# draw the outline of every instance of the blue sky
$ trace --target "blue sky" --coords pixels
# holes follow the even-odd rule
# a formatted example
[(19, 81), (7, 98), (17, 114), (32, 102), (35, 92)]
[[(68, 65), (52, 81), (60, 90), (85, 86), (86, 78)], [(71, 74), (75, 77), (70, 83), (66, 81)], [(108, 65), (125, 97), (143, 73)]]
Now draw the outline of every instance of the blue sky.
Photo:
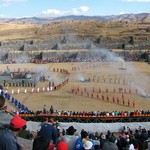
[(64, 15), (87, 15), (91, 16), (95, 15), (97, 16), (112, 15), (116, 15), (130, 13), (146, 13), (144, 12), (150, 13), (150, 0), (0, 0), (0, 17), (14, 18), (27, 17), (31, 17), (35, 16), (40, 17), (56, 17)]

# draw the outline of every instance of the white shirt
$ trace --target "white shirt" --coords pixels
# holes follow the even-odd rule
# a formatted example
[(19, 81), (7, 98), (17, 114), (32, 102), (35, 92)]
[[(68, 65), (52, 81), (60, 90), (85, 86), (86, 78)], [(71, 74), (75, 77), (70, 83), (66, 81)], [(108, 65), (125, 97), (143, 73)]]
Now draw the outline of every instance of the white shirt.
[(14, 90), (12, 90), (12, 96), (14, 94)]
[(47, 91), (49, 91), (49, 87), (47, 87)]
[(27, 93), (27, 89), (25, 89), (24, 91), (25, 95)]
[(32, 88), (31, 92), (33, 93), (34, 92), (34, 88)]
[(129, 150), (135, 150), (134, 147), (134, 145), (132, 144), (129, 145)]
[(43, 87), (43, 91), (45, 91), (45, 87)]
[(20, 89), (18, 89), (18, 95), (20, 93)]

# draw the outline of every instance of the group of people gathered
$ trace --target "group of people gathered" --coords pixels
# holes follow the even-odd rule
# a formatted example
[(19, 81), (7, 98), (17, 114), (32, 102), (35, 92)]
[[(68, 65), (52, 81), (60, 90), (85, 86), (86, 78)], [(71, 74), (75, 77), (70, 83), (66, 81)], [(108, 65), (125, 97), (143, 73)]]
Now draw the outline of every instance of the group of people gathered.
[[(128, 116), (132, 116), (130, 117), (134, 116), (147, 115), (147, 116), (150, 115), (150, 110), (141, 110), (125, 111), (116, 111), (118, 110), (114, 111), (65, 111), (67, 110), (60, 111), (55, 109), (54, 106), (52, 106), (48, 109), (46, 105), (44, 105), (43, 108), (43, 110), (32, 111), (28, 110), (30, 111), (22, 111), (18, 112), (21, 115), (26, 115), (24, 114), (29, 115), (27, 114), (31, 115), (31, 114), (36, 116), (37, 115), (43, 115), (41, 114), (45, 115), (60, 116), (78, 116), (76, 117), (80, 116), (93, 117), (110, 117), (108, 116), (114, 117), (121, 116), (123, 117)], [(16, 113), (16, 112), (12, 112), (15, 113)]]
[(6, 110), (5, 103), (5, 98), (2, 96), (0, 96), (0, 150), (25, 150), (25, 146), (18, 142), (18, 137), (20, 137), (33, 141), (32, 150), (149, 150), (150, 148), (150, 131), (148, 131), (144, 128), (138, 127), (140, 128), (136, 129), (134, 133), (133, 132), (130, 128), (123, 127), (122, 132), (118, 133), (111, 133), (108, 129), (108, 133), (101, 133), (97, 132), (95, 133), (87, 131), (83, 129), (80, 132), (75, 129), (74, 126), (70, 126), (65, 130), (60, 130), (55, 124), (54, 120), (46, 117), (44, 121), (41, 123), (41, 127), (39, 131), (34, 135), (30, 133), (30, 132), (26, 130), (27, 125), (27, 121), (23, 119), (19, 116), (17, 115), (13, 116), (8, 113), (9, 110)]
[[(95, 132), (97, 133), (87, 131), (83, 129), (79, 132), (73, 127), (75, 126), (69, 126), (65, 131), (64, 129), (60, 131), (59, 129), (54, 127), (54, 122), (50, 120), (50, 122), (47, 117), (43, 124), (42, 125), (40, 131), (37, 133), (38, 137), (34, 139), (34, 143), (38, 138), (39, 141), (42, 136), (47, 138), (49, 142), (48, 147), (48, 148), (44, 150), (53, 150), (57, 149), (57, 146), (61, 146), (59, 147), (60, 149), (58, 150), (149, 150), (150, 148), (150, 131), (148, 131), (144, 128), (140, 127), (133, 132), (129, 127), (123, 127), (121, 132), (119, 133), (111, 133), (108, 129), (108, 133), (103, 133)], [(40, 149), (43, 150), (45, 149)]]

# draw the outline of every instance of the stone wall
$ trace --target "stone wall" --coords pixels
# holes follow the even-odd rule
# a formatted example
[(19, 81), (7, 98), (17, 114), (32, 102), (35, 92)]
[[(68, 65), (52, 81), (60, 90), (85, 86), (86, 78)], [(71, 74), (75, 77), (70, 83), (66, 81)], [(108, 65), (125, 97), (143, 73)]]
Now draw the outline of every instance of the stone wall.
[[(144, 49), (149, 49), (150, 47), (150, 40), (149, 38), (141, 39), (136, 37), (131, 36), (124, 38), (124, 37), (116, 39), (115, 38), (105, 37), (98, 36), (96, 37), (91, 36), (85, 37), (70, 35), (66, 35), (62, 36), (57, 36), (51, 37), (47, 39), (36, 39), (20, 40), (16, 40), (0, 41), (0, 53), (1, 51), (0, 58), (1, 60), (10, 59), (17, 59), (19, 58), (23, 60), (23, 59), (30, 58), (37, 58), (39, 57), (39, 53), (35, 51), (40, 50), (57, 50), (82, 49), (92, 49), (96, 48), (113, 49), (123, 49), (128, 50), (133, 49), (131, 50)], [(42, 54), (42, 58), (49, 58), (62, 57), (61, 53), (57, 53), (56, 52), (52, 53)], [(68, 54), (66, 53), (63, 55), (70, 57), (72, 56), (70, 55), (75, 55), (75, 53)], [(31, 53), (31, 51), (37, 53)], [(80, 53), (77, 55), (81, 55)], [(26, 53), (21, 53), (24, 52)]]

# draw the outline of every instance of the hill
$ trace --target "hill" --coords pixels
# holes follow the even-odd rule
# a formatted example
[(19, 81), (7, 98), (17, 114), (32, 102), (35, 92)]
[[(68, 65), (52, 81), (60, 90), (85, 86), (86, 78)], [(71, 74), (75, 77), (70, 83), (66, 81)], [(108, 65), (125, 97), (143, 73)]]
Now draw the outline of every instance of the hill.
[[(67, 49), (90, 49), (94, 47), (113, 49), (149, 49), (150, 43), (150, 22), (145, 22), (150, 18), (149, 14), (141, 14), (137, 17), (130, 15), (131, 19), (137, 20), (136, 21), (128, 21), (129, 17), (126, 16), (126, 21), (125, 21), (121, 21), (122, 16), (118, 16), (118, 21), (106, 21), (108, 22), (97, 20), (73, 20), (69, 19), (61, 18), (63, 20), (59, 21), (61, 19), (53, 20), (57, 18), (51, 18), (51, 22), (45, 24), (29, 23), (32, 19), (28, 19), (28, 22), (25, 22), (26, 18), (22, 21), (17, 19), (14, 21), (13, 19), (9, 21), (4, 19), (0, 24), (0, 50), (5, 50), (9, 51), (14, 50), (24, 51), (33, 50)], [(34, 18), (35, 22), (39, 22), (38, 18)], [(42, 18), (41, 23), (44, 19)], [(137, 21), (138, 20), (142, 21)], [(125, 20), (125, 16), (124, 19)]]
[(70, 21), (63, 21), (51, 22), (46, 24), (40, 25), (22, 22), (16, 22), (0, 23), (0, 40), (4, 40), (13, 39), (11, 40), (20, 39), (28, 39), (32, 38), (37, 39), (46, 39), (50, 37), (62, 36), (69, 35), (73, 35), (85, 37), (106, 37), (118, 39), (125, 38), (131, 36), (138, 38), (138, 37), (146, 39), (150, 36), (150, 32), (149, 29), (150, 23), (140, 22), (117, 21), (111, 22), (103, 22), (96, 20), (92, 20), (74, 21), (68, 20)]
[(52, 21), (56, 21), (71, 20), (97, 20), (105, 22), (114, 21), (139, 21), (146, 22), (150, 22), (150, 14), (148, 13), (143, 13), (139, 14), (126, 14), (118, 15), (102, 16), (73, 16), (75, 15), (68, 16), (58, 17), (51, 20)]
[(81, 15), (77, 16), (73, 15), (57, 17), (54, 18), (50, 17), (32, 17), (16, 18), (0, 18), (0, 22), (22, 22), (29, 23), (42, 24), (46, 24), (50, 22), (64, 21), (75, 20), (73, 21), (79, 20), (77, 21), (88, 20), (96, 20), (105, 22), (114, 21), (133, 21), (146, 22), (150, 22), (150, 14), (148, 13), (143, 13), (139, 14), (126, 14), (118, 15), (102, 16), (85, 16)]

